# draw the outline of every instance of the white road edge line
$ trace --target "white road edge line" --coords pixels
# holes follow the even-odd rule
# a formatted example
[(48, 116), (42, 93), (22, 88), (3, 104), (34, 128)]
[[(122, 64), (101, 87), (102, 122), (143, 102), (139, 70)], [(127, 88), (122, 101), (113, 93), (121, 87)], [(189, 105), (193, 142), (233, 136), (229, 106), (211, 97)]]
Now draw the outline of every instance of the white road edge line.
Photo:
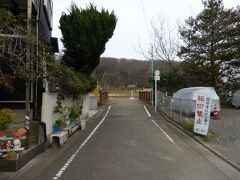
[(175, 142), (161, 127), (156, 123), (157, 122), (153, 120), (151, 121), (155, 124), (154, 125), (158, 127), (161, 131), (168, 139), (172, 144), (174, 144), (177, 149), (181, 152), (183, 152), (183, 151)]
[(152, 120), (152, 121), (161, 131), (168, 139), (169, 141), (175, 144), (174, 140), (159, 126), (156, 122), (157, 121)]
[(144, 108), (148, 116), (151, 117), (151, 115), (147, 109), (145, 105)]
[(152, 120), (152, 121), (155, 125), (156, 126), (160, 129), (162, 133), (166, 136), (171, 143), (174, 144), (177, 149), (181, 152), (183, 152), (183, 151), (175, 142), (162, 128), (155, 122), (157, 121)]
[(85, 140), (72, 155), (64, 165), (53, 178), (53, 180), (56, 180), (60, 178), (64, 172), (65, 171), (66, 171), (69, 166), (73, 160), (74, 160), (76, 156), (79, 152), (90, 139), (98, 129), (104, 121), (108, 114), (111, 108), (111, 107), (110, 105), (106, 113), (102, 119), (94, 129)]

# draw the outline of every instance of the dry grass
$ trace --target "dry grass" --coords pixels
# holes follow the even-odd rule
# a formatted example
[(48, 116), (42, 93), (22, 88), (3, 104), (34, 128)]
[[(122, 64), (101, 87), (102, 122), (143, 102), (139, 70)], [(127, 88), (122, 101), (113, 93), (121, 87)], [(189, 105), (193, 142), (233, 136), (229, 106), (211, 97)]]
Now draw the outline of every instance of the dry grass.
[(205, 135), (203, 139), (205, 142), (211, 142), (215, 140), (218, 136), (218, 134), (214, 131), (211, 129), (209, 129), (209, 131), (206, 137)]
[[(125, 96), (129, 96), (130, 98), (131, 94), (131, 90), (129, 90), (126, 88), (111, 88), (108, 93), (110, 97), (113, 96), (118, 96), (116, 97), (120, 96), (118, 97)], [(137, 89), (133, 90), (133, 96), (137, 97), (139, 94), (139, 90), (143, 90), (141, 89)]]

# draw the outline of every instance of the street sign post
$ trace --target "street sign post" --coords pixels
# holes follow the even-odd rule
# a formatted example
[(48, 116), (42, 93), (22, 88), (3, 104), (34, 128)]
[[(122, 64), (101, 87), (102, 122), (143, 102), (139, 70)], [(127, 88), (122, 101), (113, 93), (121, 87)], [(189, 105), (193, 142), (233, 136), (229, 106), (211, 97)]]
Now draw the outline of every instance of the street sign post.
[(160, 71), (159, 70), (155, 70), (155, 74), (154, 72), (155, 76), (154, 74), (155, 86), (155, 113), (157, 110), (157, 81), (161, 80), (160, 79)]
[(160, 76), (154, 76), (154, 80), (156, 81), (160, 80)]

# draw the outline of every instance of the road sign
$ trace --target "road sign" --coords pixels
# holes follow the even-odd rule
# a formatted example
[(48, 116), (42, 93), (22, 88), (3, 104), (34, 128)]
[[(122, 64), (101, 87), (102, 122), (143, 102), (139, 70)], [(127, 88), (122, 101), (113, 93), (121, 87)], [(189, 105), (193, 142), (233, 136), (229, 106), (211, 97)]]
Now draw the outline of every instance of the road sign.
[(159, 76), (160, 75), (160, 71), (159, 70), (155, 70), (155, 76)]
[(156, 81), (160, 80), (160, 76), (156, 76), (155, 74), (154, 79)]
[(199, 134), (206, 135), (208, 134), (209, 125), (211, 110), (211, 94), (209, 93), (199, 93), (198, 95), (197, 93), (196, 108), (195, 115), (194, 128), (194, 132)]

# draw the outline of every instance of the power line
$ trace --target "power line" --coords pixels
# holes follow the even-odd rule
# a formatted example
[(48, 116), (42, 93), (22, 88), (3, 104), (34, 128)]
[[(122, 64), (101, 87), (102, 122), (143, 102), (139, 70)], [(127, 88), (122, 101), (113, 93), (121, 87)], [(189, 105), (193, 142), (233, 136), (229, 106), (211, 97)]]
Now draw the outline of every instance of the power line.
[(147, 19), (144, 6), (143, 1), (144, 0), (141, 0), (141, 5), (144, 17), (145, 21), (146, 28), (149, 35), (150, 36), (149, 28)]
[[(151, 38), (151, 34), (150, 33), (147, 19), (144, 6), (143, 1), (144, 0), (141, 0), (141, 4), (144, 16), (146, 26), (147, 32), (150, 38)], [(153, 65), (154, 67), (153, 62), (153, 52), (151, 52), (151, 75), (153, 76), (153, 70), (154, 68)], [(152, 98), (151, 96), (152, 100), (152, 107), (154, 104), (154, 100), (153, 102), (154, 95), (153, 97), (154, 88), (153, 90), (154, 85), (152, 83)], [(153, 48), (151, 45), (151, 51), (153, 50), (152, 47)]]

